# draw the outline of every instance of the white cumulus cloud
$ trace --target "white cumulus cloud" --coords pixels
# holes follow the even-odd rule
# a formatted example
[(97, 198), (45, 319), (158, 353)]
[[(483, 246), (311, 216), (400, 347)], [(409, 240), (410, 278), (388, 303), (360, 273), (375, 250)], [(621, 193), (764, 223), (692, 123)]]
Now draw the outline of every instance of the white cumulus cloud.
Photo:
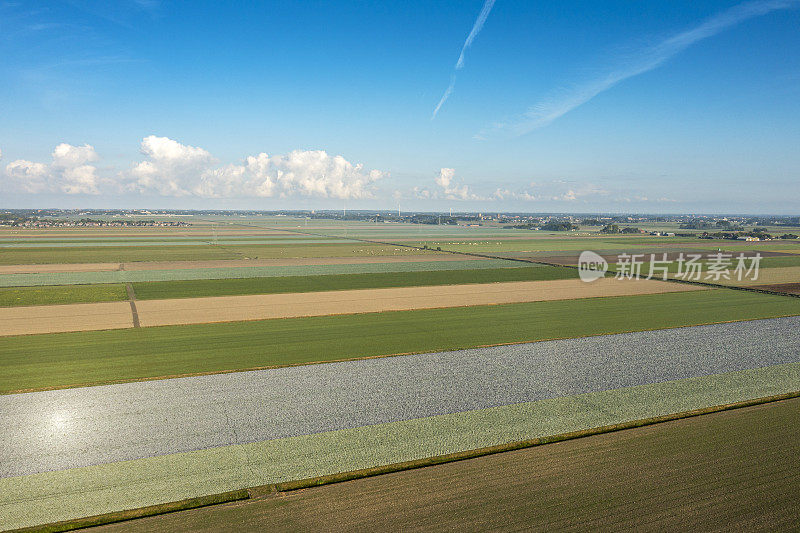
[(455, 182), (455, 169), (451, 168), (441, 168), (439, 174), (434, 178), (435, 184), (441, 189), (438, 191), (433, 191), (423, 188), (415, 187), (413, 190), (414, 197), (418, 199), (437, 199), (460, 200), (480, 200), (485, 199), (480, 196), (473, 193), (467, 185), (457, 185)]
[(153, 192), (166, 196), (186, 196), (192, 194), (191, 189), (197, 182), (201, 174), (206, 171), (216, 162), (209, 152), (201, 148), (184, 145), (172, 139), (150, 135), (142, 140), (140, 151), (147, 159), (135, 165), (127, 176), (130, 180), (127, 189), (143, 192)]
[(52, 162), (48, 164), (19, 159), (11, 162), (6, 166), (5, 173), (9, 184), (13, 190), (30, 193), (99, 194), (98, 186), (99, 180), (96, 167), (87, 163), (96, 161), (98, 156), (94, 148), (88, 144), (81, 146), (75, 146), (65, 143), (60, 143), (54, 150), (52, 154)]
[(379, 170), (366, 170), (362, 164), (353, 164), (340, 155), (332, 156), (321, 150), (296, 150), (284, 155), (270, 155), (263, 153), (246, 157), (242, 164), (218, 165), (216, 159), (204, 149), (185, 145), (165, 137), (149, 136), (143, 140), (141, 151), (148, 158), (137, 164), (127, 174), (130, 189), (170, 196), (183, 196), (192, 195), (209, 198), (313, 196), (326, 198), (351, 199), (371, 198), (373, 183), (389, 175)]

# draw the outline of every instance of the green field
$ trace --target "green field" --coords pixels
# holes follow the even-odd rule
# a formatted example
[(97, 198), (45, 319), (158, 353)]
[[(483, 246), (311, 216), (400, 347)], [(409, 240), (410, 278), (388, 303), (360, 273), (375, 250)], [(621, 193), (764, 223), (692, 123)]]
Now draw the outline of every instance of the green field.
[(697, 292), (570, 300), (501, 305), (243, 322), (6, 337), (0, 338), (0, 392), (39, 388), (72, 386), (204, 372), (213, 372), (403, 353), (451, 350), (494, 344), (581, 336), (800, 314), (800, 299), (720, 289)]
[(503, 530), (570, 531), (607, 530), (716, 531), (795, 530), (800, 519), (796, 496), (800, 490), (797, 462), (800, 446), (796, 434), (800, 426), (800, 399), (790, 400), (738, 409), (445, 464), (284, 493), (278, 496), (184, 511), (101, 527), (102, 531), (148, 532), (221, 531), (233, 524), (242, 531), (311, 531), (328, 529), (331, 524), (346, 524), (351, 531), (428, 530), (434, 523), (437, 530), (460, 530), (468, 523), (473, 530)]
[(62, 304), (83, 303), (126, 300), (128, 298), (124, 284), (105, 284), (103, 285), (76, 285), (60, 286), (0, 288), (0, 307), (24, 306)]

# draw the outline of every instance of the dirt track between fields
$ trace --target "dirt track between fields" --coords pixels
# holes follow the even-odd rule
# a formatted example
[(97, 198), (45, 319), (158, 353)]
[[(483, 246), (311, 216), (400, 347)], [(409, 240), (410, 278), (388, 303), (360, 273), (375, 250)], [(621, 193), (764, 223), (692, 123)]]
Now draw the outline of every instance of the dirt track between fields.
[[(355, 290), (304, 293), (233, 296), (137, 301), (138, 318), (142, 327), (346, 314), (513, 303), (703, 290), (699, 286), (646, 280), (616, 280), (608, 277), (588, 284), (576, 279), (499, 283)], [(129, 302), (114, 302), (66, 305), (5, 308), (0, 309), (0, 335), (11, 335), (125, 328), (133, 327)]]
[(83, 272), (126, 270), (130, 271), (217, 268), (324, 265), (389, 263), (421, 262), (426, 261), (481, 260), (487, 260), (481, 257), (465, 256), (444, 253), (430, 252), (432, 253), (401, 256), (342, 257), (283, 258), (267, 259), (229, 260), (167, 261), (112, 263), (50, 264), (16, 265), (0, 265), (0, 274)]

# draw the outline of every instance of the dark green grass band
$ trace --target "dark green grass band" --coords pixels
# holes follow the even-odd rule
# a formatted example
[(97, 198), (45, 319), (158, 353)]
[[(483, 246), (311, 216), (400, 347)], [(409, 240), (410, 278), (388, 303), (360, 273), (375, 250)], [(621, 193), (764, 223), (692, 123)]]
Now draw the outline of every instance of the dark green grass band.
[(140, 508), (121, 511), (12, 530), (19, 533), (39, 532), (54, 533), (86, 528), (225, 503), (274, 495), (281, 493), (382, 475), (471, 459), (501, 453), (646, 426), (719, 412), (748, 407), (800, 397), (800, 391), (776, 395), (631, 421), (588, 429), (531, 439), (387, 465), (292, 481), (278, 483), (198, 497)]

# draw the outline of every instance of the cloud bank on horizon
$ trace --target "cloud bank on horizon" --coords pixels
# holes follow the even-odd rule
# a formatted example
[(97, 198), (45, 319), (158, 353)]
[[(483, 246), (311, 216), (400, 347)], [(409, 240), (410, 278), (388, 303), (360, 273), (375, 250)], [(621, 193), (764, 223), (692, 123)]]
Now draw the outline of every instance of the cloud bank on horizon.
[(709, 18), (694, 28), (676, 34), (654, 45), (639, 51), (629, 63), (598, 78), (585, 83), (572, 90), (568, 90), (547, 98), (534, 105), (519, 117), (510, 121), (499, 123), (491, 128), (476, 135), (477, 139), (484, 139), (488, 134), (504, 132), (513, 136), (520, 136), (546, 126), (602, 93), (628, 79), (656, 69), (673, 57), (700, 41), (714, 36), (747, 20), (777, 11), (800, 6), (800, 0), (756, 0), (736, 5)]
[(284, 198), (296, 196), (342, 199), (365, 199), (373, 197), (373, 186), (377, 181), (387, 177), (389, 173), (378, 170), (366, 170), (362, 164), (353, 164), (340, 155), (332, 156), (321, 150), (296, 150), (284, 155), (269, 155), (263, 152), (246, 158), (241, 164), (222, 165), (206, 149), (182, 144), (170, 138), (151, 135), (142, 140), (140, 150), (145, 159), (111, 177), (100, 178), (96, 167), (90, 164), (100, 158), (91, 145), (73, 146), (62, 142), (52, 152), (52, 162), (44, 163), (18, 159), (6, 164), (1, 189), (30, 194), (53, 193), (94, 195), (133, 192), (170, 197), (229, 198)]
[[(379, 189), (380, 182), (390, 178), (389, 172), (374, 169), (366, 170), (362, 164), (353, 164), (340, 155), (332, 156), (322, 150), (295, 150), (286, 154), (270, 155), (264, 152), (250, 156), (237, 163), (223, 164), (208, 151), (199, 147), (183, 144), (170, 138), (150, 135), (141, 140), (140, 153), (145, 157), (124, 170), (95, 166), (101, 158), (92, 145), (77, 146), (62, 142), (51, 152), (51, 161), (46, 163), (19, 159), (9, 162), (0, 173), (0, 192), (28, 194), (61, 194), (81, 197), (139, 195), (146, 197), (213, 199), (300, 198), (351, 200), (388, 199), (388, 193)], [(444, 167), (427, 178), (431, 186), (418, 186), (392, 192), (393, 199), (409, 198), (425, 202), (450, 201), (489, 204), (506, 201), (531, 202), (555, 202), (563, 204), (589, 203), (599, 198), (624, 204), (633, 201), (650, 201), (642, 194), (629, 195), (629, 191), (608, 191), (594, 184), (559, 179), (532, 183), (521, 189), (513, 190), (507, 187), (477, 191), (457, 176), (455, 168)], [(658, 203), (675, 201), (667, 198), (651, 200)]]
[(456, 71), (461, 70), (464, 65), (466, 51), (470, 46), (482, 29), (494, 5), (495, 0), (485, 0), (484, 4), (471, 30), (462, 47), (452, 75), (451, 76), (451, 81), (433, 112), (431, 119), (435, 118), (442, 106), (450, 96), (454, 90), (456, 79)]

